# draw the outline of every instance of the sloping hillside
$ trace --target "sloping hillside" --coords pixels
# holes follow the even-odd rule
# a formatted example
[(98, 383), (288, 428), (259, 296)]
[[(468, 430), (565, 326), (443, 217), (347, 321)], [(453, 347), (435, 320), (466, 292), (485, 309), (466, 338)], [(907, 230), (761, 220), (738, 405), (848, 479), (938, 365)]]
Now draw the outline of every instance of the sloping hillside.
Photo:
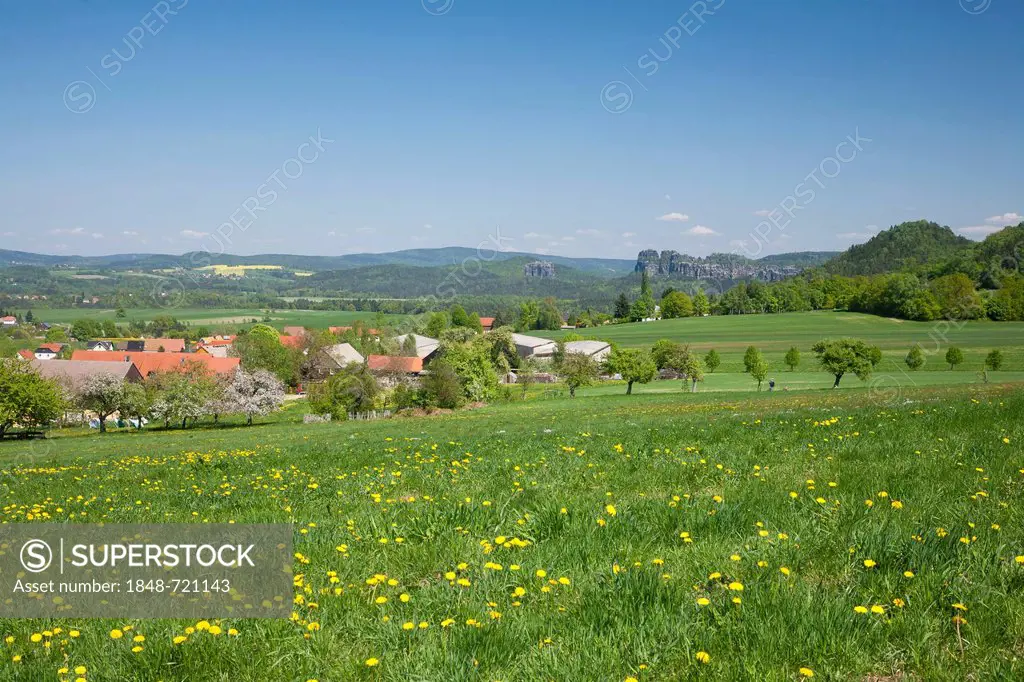
[(973, 243), (967, 238), (957, 235), (948, 227), (924, 220), (900, 224), (879, 233), (863, 244), (852, 246), (845, 252), (825, 263), (824, 268), (831, 273), (843, 275), (866, 275), (908, 270), (952, 259), (969, 251)]

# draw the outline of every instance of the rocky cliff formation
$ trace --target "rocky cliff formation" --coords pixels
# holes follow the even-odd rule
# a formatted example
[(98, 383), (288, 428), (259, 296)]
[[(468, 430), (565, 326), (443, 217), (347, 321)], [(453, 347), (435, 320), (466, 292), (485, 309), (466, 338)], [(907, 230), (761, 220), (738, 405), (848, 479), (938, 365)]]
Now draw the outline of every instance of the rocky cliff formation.
[(744, 257), (725, 254), (713, 254), (706, 258), (693, 257), (671, 250), (659, 252), (655, 250), (644, 250), (639, 253), (634, 272), (646, 271), (649, 276), (668, 276), (687, 279), (722, 280), (756, 279), (768, 282), (777, 281), (799, 273), (801, 268), (793, 266), (764, 266)]
[(545, 261), (534, 261), (524, 265), (523, 271), (525, 276), (530, 277), (552, 278), (555, 277), (555, 267), (553, 263)]

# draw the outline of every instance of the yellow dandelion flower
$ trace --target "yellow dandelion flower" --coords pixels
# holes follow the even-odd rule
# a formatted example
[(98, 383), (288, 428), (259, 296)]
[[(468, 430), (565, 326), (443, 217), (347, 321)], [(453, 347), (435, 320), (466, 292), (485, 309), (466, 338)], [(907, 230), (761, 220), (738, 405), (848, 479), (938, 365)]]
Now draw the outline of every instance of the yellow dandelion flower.
[(702, 664), (706, 664), (710, 663), (711, 657), (707, 652), (703, 651), (698, 651), (695, 656), (696, 660)]

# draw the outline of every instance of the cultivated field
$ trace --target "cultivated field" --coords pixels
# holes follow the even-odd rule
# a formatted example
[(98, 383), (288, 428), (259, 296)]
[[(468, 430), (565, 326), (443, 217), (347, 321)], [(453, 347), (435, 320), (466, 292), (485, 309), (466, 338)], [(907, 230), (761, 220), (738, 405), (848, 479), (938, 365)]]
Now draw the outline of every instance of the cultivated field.
[(905, 680), (1024, 679), (1024, 624), (1024, 394), (999, 386), (908, 389), (895, 402), (881, 403), (869, 390), (734, 396), (678, 393), (531, 401), (429, 418), (303, 426), (294, 407), (264, 426), (62, 437), (43, 443), (0, 445), (3, 522), (280, 522), (294, 525), (297, 579), (294, 621), (0, 621), (5, 650), (0, 678), (14, 680), (73, 679), (78, 665), (89, 680), (611, 680), (748, 679)]

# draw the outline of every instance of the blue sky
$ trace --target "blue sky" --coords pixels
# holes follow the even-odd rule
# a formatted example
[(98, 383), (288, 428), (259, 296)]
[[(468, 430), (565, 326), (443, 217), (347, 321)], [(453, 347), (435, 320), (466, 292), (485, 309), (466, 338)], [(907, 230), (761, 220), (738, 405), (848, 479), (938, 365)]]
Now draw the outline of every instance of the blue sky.
[(925, 217), (979, 237), (1024, 213), (1024, 41), (1024, 3), (1014, 0), (718, 0), (667, 2), (660, 0), (398, 0), (342, 2), (36, 0), (0, 3), (0, 202), (0, 248), (71, 254), (208, 251), (334, 254), (452, 245), (473, 246), (498, 236), (505, 248), (563, 255), (632, 258), (640, 248), (674, 249), (696, 255), (733, 250), (753, 256), (796, 250), (839, 250), (898, 222)]

